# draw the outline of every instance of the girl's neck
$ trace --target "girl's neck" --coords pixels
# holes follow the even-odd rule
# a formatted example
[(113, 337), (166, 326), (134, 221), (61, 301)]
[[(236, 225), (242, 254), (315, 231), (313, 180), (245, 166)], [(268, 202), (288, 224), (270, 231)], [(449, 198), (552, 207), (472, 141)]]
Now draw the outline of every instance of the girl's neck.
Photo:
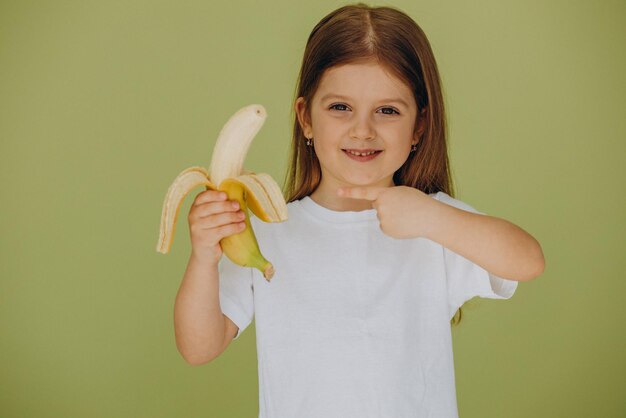
[(320, 192), (318, 187), (309, 197), (317, 204), (333, 211), (361, 211), (371, 209), (373, 209), (372, 202), (368, 200), (348, 198), (336, 196), (336, 188), (335, 191), (335, 196)]
[(363, 210), (373, 209), (372, 202), (368, 200), (360, 199), (354, 199), (337, 196), (337, 190), (340, 186), (339, 185), (333, 186), (322, 183), (309, 196), (315, 203), (328, 209), (340, 212), (350, 211), (359, 212)]

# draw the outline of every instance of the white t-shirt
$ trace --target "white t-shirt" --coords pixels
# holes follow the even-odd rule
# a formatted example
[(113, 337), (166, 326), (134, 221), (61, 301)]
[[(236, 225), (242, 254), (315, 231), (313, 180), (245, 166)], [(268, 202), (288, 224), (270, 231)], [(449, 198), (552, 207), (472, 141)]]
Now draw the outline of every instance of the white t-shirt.
[[(334, 211), (323, 207), (308, 197), (287, 204), (289, 220), (282, 223), (264, 223), (252, 214), (251, 222), (262, 253), (275, 266), (275, 275), (269, 284), (257, 269), (237, 266), (224, 255), (219, 264), (221, 309), (239, 328), (237, 339), (254, 318), (256, 327), (259, 389), (259, 418), (458, 418), (450, 322), (458, 307), (475, 296), (494, 299), (510, 299), (517, 288), (517, 281), (496, 277), (469, 260), (428, 239), (394, 239), (382, 233), (375, 209), (359, 211)], [(441, 191), (430, 196), (458, 208), (481, 214), (470, 206)]]

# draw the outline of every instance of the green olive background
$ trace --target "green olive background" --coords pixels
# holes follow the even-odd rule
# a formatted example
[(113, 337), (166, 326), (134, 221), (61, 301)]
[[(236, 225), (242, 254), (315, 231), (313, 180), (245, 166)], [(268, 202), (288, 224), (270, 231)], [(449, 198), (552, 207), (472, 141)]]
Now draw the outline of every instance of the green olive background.
[[(0, 2), (0, 382), (0, 416), (4, 418), (256, 417), (258, 413), (257, 361), (254, 322), (216, 361), (197, 367), (187, 364), (175, 347), (172, 306), (191, 250), (186, 216), (198, 188), (183, 201), (170, 254), (156, 253), (162, 203), (168, 187), (179, 172), (192, 165), (207, 166), (220, 128), (237, 109), (252, 103), (264, 104), (269, 116), (250, 149), (245, 168), (271, 174), (282, 186), (287, 167), (296, 80), (308, 34), (323, 16), (347, 2), (237, 1), (230, 2), (141, 0), (119, 1), (50, 1), (6, 0)], [(626, 231), (624, 183), (626, 179), (626, 3), (622, 0), (398, 1), (391, 3), (413, 17), (429, 37), (441, 73), (449, 123), (449, 150), (457, 197), (486, 214), (508, 219), (538, 239), (546, 257), (545, 273), (533, 281), (521, 283), (512, 299), (504, 301), (475, 298), (465, 306), (463, 322), (453, 330), (458, 407), (462, 418), (618, 417), (626, 414), (625, 308)]]

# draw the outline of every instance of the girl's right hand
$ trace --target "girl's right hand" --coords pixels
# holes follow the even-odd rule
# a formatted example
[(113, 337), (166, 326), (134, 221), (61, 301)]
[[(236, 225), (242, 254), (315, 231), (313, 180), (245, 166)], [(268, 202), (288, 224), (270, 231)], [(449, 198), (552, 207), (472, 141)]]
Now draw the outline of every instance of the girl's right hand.
[(200, 259), (218, 263), (223, 253), (222, 249), (219, 243), (222, 238), (241, 232), (245, 227), (245, 216), (239, 207), (238, 202), (228, 200), (224, 192), (212, 190), (207, 190), (197, 195), (189, 212), (188, 218), (192, 247), (192, 255)]

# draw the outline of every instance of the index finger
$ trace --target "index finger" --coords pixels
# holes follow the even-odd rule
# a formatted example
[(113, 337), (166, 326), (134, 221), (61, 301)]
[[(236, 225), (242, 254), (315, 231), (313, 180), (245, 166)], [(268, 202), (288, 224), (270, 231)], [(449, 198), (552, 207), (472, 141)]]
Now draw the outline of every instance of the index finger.
[(205, 203), (216, 201), (223, 201), (227, 199), (227, 194), (221, 191), (208, 189), (208, 190), (199, 193), (196, 197), (193, 204), (196, 206)]

